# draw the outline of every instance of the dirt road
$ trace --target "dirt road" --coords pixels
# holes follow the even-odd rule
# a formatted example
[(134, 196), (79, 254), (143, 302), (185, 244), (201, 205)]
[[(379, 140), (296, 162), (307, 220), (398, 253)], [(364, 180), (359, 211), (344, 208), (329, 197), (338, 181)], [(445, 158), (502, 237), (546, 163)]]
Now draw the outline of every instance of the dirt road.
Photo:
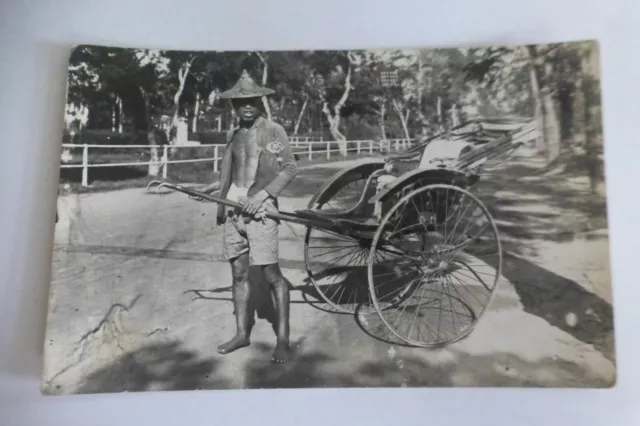
[[(327, 312), (311, 304), (304, 268), (302, 228), (281, 225), (281, 267), (293, 285), (290, 329), (295, 354), (289, 363), (278, 367), (268, 362), (275, 340), (269, 320), (274, 313), (258, 277), (254, 276), (258, 322), (252, 334), (252, 345), (226, 357), (216, 353), (216, 346), (234, 334), (229, 268), (221, 254), (221, 230), (214, 226), (214, 204), (193, 202), (181, 193), (148, 194), (142, 189), (64, 196), (58, 201), (61, 219), (56, 228), (53, 277), (42, 390), (50, 394), (215, 388), (377, 386), (543, 386), (605, 387), (615, 383), (611, 302), (608, 269), (608, 240), (601, 224), (589, 230), (574, 229), (584, 223), (579, 214), (591, 214), (594, 224), (600, 216), (581, 204), (584, 189), (580, 180), (561, 188), (566, 193), (548, 194), (543, 185), (558, 186), (551, 176), (530, 176), (536, 164), (515, 162), (504, 180), (492, 180), (479, 189), (499, 217), (506, 250), (503, 278), (496, 300), (469, 337), (444, 349), (432, 350), (403, 347), (390, 343), (391, 337), (374, 314), (359, 318)], [(303, 208), (314, 190), (343, 163), (305, 169), (280, 201), (283, 209)]]

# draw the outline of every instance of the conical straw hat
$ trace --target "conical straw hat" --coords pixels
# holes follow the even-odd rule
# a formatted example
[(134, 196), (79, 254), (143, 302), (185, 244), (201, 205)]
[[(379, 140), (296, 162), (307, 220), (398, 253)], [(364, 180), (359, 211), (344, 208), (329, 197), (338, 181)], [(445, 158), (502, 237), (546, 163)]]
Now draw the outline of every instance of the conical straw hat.
[(220, 96), (221, 99), (248, 98), (266, 96), (273, 94), (275, 91), (271, 89), (262, 87), (256, 84), (254, 80), (249, 75), (247, 71), (243, 70), (241, 76), (236, 84), (230, 89), (224, 92)]

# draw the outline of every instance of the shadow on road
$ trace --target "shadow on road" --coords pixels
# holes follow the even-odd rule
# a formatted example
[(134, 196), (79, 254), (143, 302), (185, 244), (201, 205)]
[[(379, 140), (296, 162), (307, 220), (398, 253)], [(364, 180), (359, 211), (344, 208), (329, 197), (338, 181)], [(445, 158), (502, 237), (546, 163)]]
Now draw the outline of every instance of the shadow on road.
[(198, 357), (196, 353), (183, 348), (177, 340), (169, 343), (150, 344), (132, 352), (124, 354), (107, 366), (91, 373), (83, 382), (77, 393), (101, 393), (122, 392), (186, 390), (220, 388), (224, 388), (228, 386), (226, 382), (216, 377), (217, 360), (211, 358), (203, 359)]
[[(249, 270), (249, 281), (251, 289), (250, 312), (249, 317), (267, 320), (271, 325), (275, 332), (277, 325), (277, 315), (274, 295), (268, 284), (264, 280), (261, 268), (252, 266)], [(213, 289), (193, 289), (187, 290), (182, 294), (188, 294), (193, 296), (193, 300), (210, 300), (227, 301), (233, 303), (233, 290), (232, 286)], [(217, 296), (225, 292), (230, 296)], [(290, 303), (307, 303), (305, 302), (293, 301)]]
[[(484, 181), (474, 190), (498, 222), (504, 250), (502, 275), (512, 283), (526, 312), (538, 316), (581, 341), (593, 345), (612, 361), (615, 357), (614, 340), (613, 309), (611, 304), (594, 294), (585, 290), (581, 285), (528, 260), (524, 256), (536, 256), (536, 248), (533, 240), (561, 243), (581, 238), (585, 241), (606, 238), (607, 232), (606, 199), (590, 193), (584, 177), (572, 172), (549, 176), (542, 170), (523, 164), (510, 165), (500, 173)], [(558, 262), (562, 262), (562, 246), (558, 247)], [(592, 235), (594, 230), (606, 231)]]
[[(268, 356), (271, 348), (267, 345), (256, 345), (254, 349), (255, 353), (245, 370), (245, 387), (252, 388), (354, 387), (441, 387), (464, 386), (491, 387), (519, 386), (534, 387), (610, 387), (615, 379), (592, 372), (572, 363), (559, 361), (548, 357), (534, 361), (525, 360), (511, 353), (498, 353), (482, 356), (453, 352), (446, 362), (430, 363), (419, 353), (372, 361), (341, 363), (323, 352), (297, 353), (288, 365), (274, 366), (261, 360)], [(427, 351), (425, 348), (411, 351)]]
[[(521, 164), (514, 164), (507, 167), (502, 171), (480, 181), (472, 190), (489, 209), (493, 217), (497, 220), (501, 235), (508, 237), (503, 243), (503, 250), (517, 254), (523, 254), (529, 248), (526, 243), (534, 239), (539, 239), (556, 242), (567, 242), (595, 230), (606, 230), (608, 226), (606, 206), (606, 199), (591, 193), (583, 180), (576, 176), (563, 174), (552, 176), (544, 175), (538, 168)], [(589, 238), (604, 238), (596, 235)]]
[(550, 324), (566, 332), (584, 343), (591, 344), (610, 360), (614, 362), (615, 354), (615, 346), (613, 316), (613, 309), (610, 304), (596, 295), (587, 291), (574, 281), (563, 277), (529, 261), (511, 254), (505, 254), (503, 264), (503, 275), (513, 284), (523, 306), (524, 311), (537, 316), (545, 320)]
[[(461, 386), (494, 387), (506, 386), (545, 387), (611, 387), (615, 380), (604, 373), (600, 375), (569, 362), (561, 362), (551, 358), (529, 361), (509, 353), (498, 353), (485, 356), (471, 355), (455, 352), (444, 362), (430, 363), (419, 354), (399, 355), (393, 359), (347, 363), (321, 352), (300, 352), (294, 355), (288, 364), (274, 365), (268, 361), (272, 349), (269, 345), (257, 343), (251, 346), (252, 355), (244, 370), (244, 388), (310, 388), (333, 387), (444, 387)], [(89, 374), (75, 393), (100, 393), (216, 389), (231, 389), (236, 387), (223, 378), (223, 374), (215, 358), (201, 358), (175, 341), (170, 343), (153, 344), (123, 355), (108, 365)]]
[[(571, 362), (560, 361), (548, 357), (533, 361), (523, 359), (511, 353), (498, 353), (481, 356), (454, 352), (443, 362), (429, 362), (418, 352), (399, 355), (392, 359), (383, 357), (378, 361), (348, 362), (340, 360), (322, 352), (305, 352), (301, 350), (295, 353), (288, 364), (274, 365), (268, 361), (272, 350), (269, 345), (258, 343), (251, 346), (251, 356), (244, 369), (244, 388), (391, 387), (441, 387), (464, 386), (491, 387), (509, 386), (542, 387), (610, 387), (616, 379), (602, 372), (596, 373)], [(201, 358), (195, 353), (181, 347), (178, 341), (168, 343), (152, 344), (120, 356), (108, 365), (89, 374), (74, 393), (101, 393), (215, 389), (231, 389), (237, 387), (221, 377), (229, 374), (224, 374), (215, 358)]]

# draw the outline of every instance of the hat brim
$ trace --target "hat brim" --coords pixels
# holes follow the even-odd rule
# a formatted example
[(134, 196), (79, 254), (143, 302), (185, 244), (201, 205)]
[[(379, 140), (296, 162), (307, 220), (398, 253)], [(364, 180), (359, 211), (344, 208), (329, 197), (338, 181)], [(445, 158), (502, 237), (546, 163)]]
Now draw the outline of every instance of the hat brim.
[(220, 94), (219, 99), (240, 99), (253, 98), (272, 95), (275, 91), (273, 89), (263, 88), (258, 90), (253, 90), (249, 92), (240, 91), (233, 89), (231, 89)]

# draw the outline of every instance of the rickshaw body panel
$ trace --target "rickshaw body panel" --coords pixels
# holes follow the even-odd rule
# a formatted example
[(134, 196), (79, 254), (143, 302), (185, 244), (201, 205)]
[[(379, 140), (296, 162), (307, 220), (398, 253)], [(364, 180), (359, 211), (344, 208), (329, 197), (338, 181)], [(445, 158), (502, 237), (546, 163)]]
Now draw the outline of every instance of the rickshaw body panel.
[(317, 204), (322, 203), (327, 201), (327, 199), (322, 199), (319, 197), (330, 197), (331, 193), (330, 188), (334, 187), (338, 189), (345, 184), (358, 177), (369, 177), (374, 172), (383, 168), (385, 164), (384, 160), (374, 160), (343, 169), (336, 173), (317, 190), (311, 198), (308, 204), (309, 208), (311, 208)]
[(474, 181), (465, 173), (458, 170), (446, 168), (434, 168), (430, 169), (416, 169), (397, 177), (383, 188), (374, 196), (367, 201), (370, 203), (383, 202), (391, 197), (409, 189), (418, 182), (423, 186), (433, 184), (448, 184), (464, 188), (469, 186)]

